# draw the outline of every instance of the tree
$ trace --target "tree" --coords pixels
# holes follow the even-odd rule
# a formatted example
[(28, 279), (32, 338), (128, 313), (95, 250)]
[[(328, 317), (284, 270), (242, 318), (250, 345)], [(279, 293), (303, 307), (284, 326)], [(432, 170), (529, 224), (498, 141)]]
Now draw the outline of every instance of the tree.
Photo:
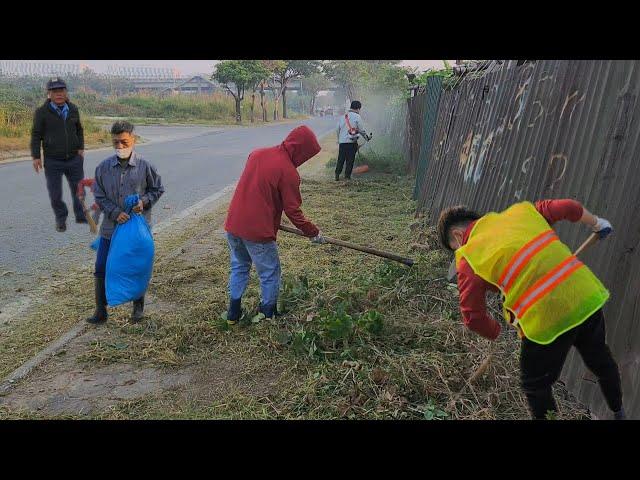
[(350, 100), (360, 99), (365, 92), (390, 91), (401, 93), (408, 84), (406, 77), (407, 69), (399, 66), (400, 60), (330, 60), (323, 63), (323, 69), (329, 78), (345, 89), (347, 96)]
[(264, 100), (265, 92), (265, 88), (266, 88), (268, 83), (269, 77), (266, 77), (259, 82), (260, 104), (261, 104), (262, 118), (263, 122), (267, 122), (268, 121), (267, 117), (267, 113), (266, 106)]
[(319, 71), (321, 64), (321, 62), (317, 60), (284, 60), (282, 64), (278, 68), (274, 70), (276, 83), (278, 84), (282, 98), (283, 110), (283, 118), (287, 118), (286, 99), (286, 89), (289, 82), (292, 78), (310, 75)]
[(330, 83), (326, 76), (320, 73), (315, 73), (307, 77), (304, 77), (302, 82), (303, 84), (303, 91), (310, 96), (309, 109), (309, 114), (312, 115), (314, 111), (316, 99), (318, 92), (325, 89), (329, 87)]
[(387, 63), (375, 65), (370, 70), (370, 75), (368, 79), (368, 89), (374, 93), (391, 92), (397, 95), (405, 95), (409, 87), (409, 81), (406, 74), (414, 73), (414, 69), (401, 67)]
[(235, 101), (236, 119), (236, 123), (240, 124), (242, 119), (241, 116), (241, 103), (244, 98), (246, 88), (249, 87), (253, 77), (253, 61), (247, 60), (225, 60), (216, 64), (212, 77), (226, 88), (232, 95)]
[(342, 87), (345, 91), (349, 100), (353, 100), (359, 97), (363, 80), (368, 76), (368, 71), (367, 62), (362, 60), (331, 60), (324, 63), (323, 68), (329, 78)]
[(266, 121), (266, 110), (264, 104), (264, 86), (270, 75), (272, 74), (270, 66), (267, 61), (259, 60), (250, 60), (246, 62), (249, 73), (248, 85), (251, 90), (251, 98), (250, 119), (251, 123), (254, 123), (254, 110), (256, 90), (260, 89), (261, 104), (263, 121)]
[(257, 88), (260, 95), (260, 102), (262, 113), (262, 118), (263, 122), (268, 122), (268, 117), (265, 99), (265, 89), (269, 89), (274, 76), (274, 70), (279, 67), (279, 61), (269, 60), (259, 60), (262, 69), (264, 69), (264, 75), (258, 75), (260, 78), (257, 83)]
[[(268, 78), (260, 84), (261, 96), (261, 102), (263, 98), (264, 89), (267, 88), (272, 91), (274, 99), (274, 104), (273, 119), (278, 120), (278, 112), (279, 100), (282, 93), (282, 90), (278, 84), (279, 73), (286, 70), (286, 62), (283, 60), (265, 60), (264, 63), (269, 72)], [(266, 111), (263, 106), (264, 121), (266, 121)]]

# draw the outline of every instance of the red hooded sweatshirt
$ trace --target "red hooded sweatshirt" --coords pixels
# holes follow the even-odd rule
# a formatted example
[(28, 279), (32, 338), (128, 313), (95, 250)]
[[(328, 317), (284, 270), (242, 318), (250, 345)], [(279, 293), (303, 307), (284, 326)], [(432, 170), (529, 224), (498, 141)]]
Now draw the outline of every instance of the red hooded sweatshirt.
[(321, 148), (315, 135), (311, 129), (305, 126), (301, 126), (292, 130), (284, 141), (278, 146), (257, 149), (251, 152), (237, 186), (229, 208), (224, 229), (231, 234), (246, 240), (257, 242), (267, 242), (276, 240), (277, 233), (283, 211), (295, 226), (310, 238), (319, 234), (319, 229), (305, 217), (301, 209), (300, 178), (297, 168), (318, 153)]

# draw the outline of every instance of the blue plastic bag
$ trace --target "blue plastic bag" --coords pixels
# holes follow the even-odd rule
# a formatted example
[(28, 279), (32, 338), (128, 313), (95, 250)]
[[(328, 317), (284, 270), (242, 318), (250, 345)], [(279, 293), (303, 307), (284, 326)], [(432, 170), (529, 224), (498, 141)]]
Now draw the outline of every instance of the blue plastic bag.
[(139, 194), (128, 196), (125, 200), (125, 210), (130, 216), (130, 220), (122, 224), (117, 224), (112, 236), (106, 267), (105, 284), (107, 303), (111, 307), (135, 300), (143, 296), (147, 289), (152, 274), (154, 254), (154, 243), (152, 234), (148, 225), (142, 214), (132, 212), (132, 208), (139, 202)]
[(90, 244), (90, 248), (94, 250), (95, 251), (97, 251), (100, 243), (100, 236), (99, 236)]

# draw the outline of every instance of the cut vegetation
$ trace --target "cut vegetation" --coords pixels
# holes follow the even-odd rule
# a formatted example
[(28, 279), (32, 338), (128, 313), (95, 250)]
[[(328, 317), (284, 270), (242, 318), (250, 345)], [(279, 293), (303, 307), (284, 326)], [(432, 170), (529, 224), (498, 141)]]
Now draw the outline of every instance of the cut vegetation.
[[(335, 154), (335, 137), (331, 134), (323, 143), (323, 152), (302, 168), (303, 211), (329, 236), (414, 257), (417, 263), (411, 268), (389, 261), (333, 246), (312, 244), (306, 239), (280, 232), (278, 243), (284, 274), (280, 300), (281, 317), (252, 324), (250, 320), (259, 303), (259, 287), (254, 273), (243, 303), (247, 313), (239, 324), (231, 327), (218, 318), (227, 305), (228, 251), (221, 227), (226, 204), (176, 232), (158, 235), (156, 264), (149, 294), (153, 304), (141, 325), (128, 325), (129, 305), (112, 310), (108, 324), (78, 338), (69, 349), (19, 383), (0, 401), (2, 416), (12, 418), (80, 417), (129, 419), (165, 418), (356, 419), (529, 419), (525, 401), (518, 384), (518, 336), (505, 326), (495, 346), (493, 362), (475, 385), (465, 382), (489, 354), (489, 342), (464, 329), (459, 316), (456, 287), (445, 280), (450, 257), (437, 247), (434, 233), (414, 218), (413, 179), (398, 175), (398, 164), (370, 153), (366, 159), (372, 170), (349, 184), (335, 181), (325, 165)], [(0, 339), (0, 369), (5, 375), (92, 310), (89, 268), (63, 283), (46, 307), (39, 307), (18, 325), (7, 326)], [(562, 418), (588, 418), (587, 412), (564, 392), (556, 391)], [(91, 384), (107, 386), (69, 394), (71, 371)], [(123, 389), (142, 382), (143, 388)]]

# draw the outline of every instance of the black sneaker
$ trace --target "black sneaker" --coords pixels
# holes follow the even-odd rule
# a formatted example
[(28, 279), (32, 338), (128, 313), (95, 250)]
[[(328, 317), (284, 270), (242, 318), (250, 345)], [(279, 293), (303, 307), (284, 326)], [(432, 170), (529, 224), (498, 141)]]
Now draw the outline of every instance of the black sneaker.
[(91, 324), (101, 324), (106, 323), (108, 317), (99, 313), (95, 313), (92, 317), (87, 318), (86, 321)]
[(56, 231), (61, 232), (65, 232), (66, 230), (66, 222), (62, 221), (64, 222), (57, 222), (56, 225)]
[(80, 218), (82, 219), (76, 218), (75, 222), (78, 224), (86, 224), (89, 222), (84, 218)]

